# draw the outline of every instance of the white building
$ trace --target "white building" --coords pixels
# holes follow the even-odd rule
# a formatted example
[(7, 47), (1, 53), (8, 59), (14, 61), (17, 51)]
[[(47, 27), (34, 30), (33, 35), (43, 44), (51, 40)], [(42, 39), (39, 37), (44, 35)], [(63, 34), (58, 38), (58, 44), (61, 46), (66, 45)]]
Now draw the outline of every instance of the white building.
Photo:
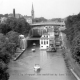
[(51, 36), (47, 33), (46, 33), (44, 34), (43, 34), (40, 40), (40, 49), (45, 49), (49, 47), (49, 36)]
[(46, 49), (51, 46), (53, 45), (54, 41), (54, 33), (46, 33), (44, 34), (43, 34), (40, 40), (40, 49)]
[(54, 30), (54, 26), (45, 26), (45, 28), (46, 28), (48, 32), (53, 32)]
[(24, 16), (24, 18), (26, 21), (27, 22), (30, 24), (32, 24), (32, 16), (26, 16), (28, 15)]
[(5, 23), (7, 19), (7, 17), (1, 17), (0, 21), (1, 19), (1, 23)]
[(20, 48), (22, 49), (26, 49), (27, 45), (26, 42), (27, 44), (26, 39), (24, 36), (25, 35), (19, 35), (20, 43)]

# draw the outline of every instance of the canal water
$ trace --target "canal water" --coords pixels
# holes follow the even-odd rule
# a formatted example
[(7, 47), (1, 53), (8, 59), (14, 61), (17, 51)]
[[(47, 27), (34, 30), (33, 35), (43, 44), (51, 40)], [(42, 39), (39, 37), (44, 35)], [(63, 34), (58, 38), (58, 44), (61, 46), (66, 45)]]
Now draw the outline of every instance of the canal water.
[[(12, 61), (9, 66), (10, 70), (9, 68), (10, 77), (9, 80), (45, 80), (43, 79), (48, 80), (76, 80), (76, 79), (73, 75), (68, 69), (65, 64), (64, 60), (62, 56), (62, 52), (60, 51), (56, 52), (56, 53), (54, 52), (48, 53), (44, 50), (40, 50), (38, 46), (36, 48), (35, 46), (36, 52), (32, 52), (31, 50), (33, 47), (26, 50), (23, 54), (19, 59), (20, 60), (15, 61)], [(33, 68), (35, 64), (39, 64), (41, 68), (41, 71), (37, 73), (35, 72)]]
[[(40, 51), (39, 46), (34, 47), (33, 45), (32, 47), (26, 50), (20, 58), (16, 61), (11, 61), (11, 63), (9, 65), (9, 70), (10, 76), (9, 80), (77, 80), (74, 76), (66, 66), (64, 59), (62, 55), (62, 51), (54, 52), (46, 52), (45, 50), (41, 50)], [(41, 68), (41, 71), (37, 73), (34, 71), (34, 66), (35, 64), (39, 64)], [(35, 48), (36, 51), (34, 52), (31, 51), (32, 48)]]

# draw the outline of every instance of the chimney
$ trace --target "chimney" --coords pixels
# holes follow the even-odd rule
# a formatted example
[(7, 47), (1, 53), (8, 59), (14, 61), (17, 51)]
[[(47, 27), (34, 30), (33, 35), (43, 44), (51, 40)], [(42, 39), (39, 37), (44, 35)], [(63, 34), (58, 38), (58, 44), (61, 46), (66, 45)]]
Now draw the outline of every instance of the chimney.
[(15, 17), (15, 9), (13, 9), (13, 17)]

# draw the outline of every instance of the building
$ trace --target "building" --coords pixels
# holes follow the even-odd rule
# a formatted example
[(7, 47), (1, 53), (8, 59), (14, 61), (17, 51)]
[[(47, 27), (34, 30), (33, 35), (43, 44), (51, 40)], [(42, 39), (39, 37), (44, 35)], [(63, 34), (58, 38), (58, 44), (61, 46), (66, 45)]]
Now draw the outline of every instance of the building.
[(27, 45), (26, 39), (24, 35), (19, 35), (20, 43), (20, 48), (24, 50), (26, 49)]
[(32, 7), (31, 14), (33, 20), (34, 18), (34, 8), (32, 3)]
[(46, 49), (50, 47), (53, 47), (55, 42), (54, 32), (51, 32), (43, 34), (40, 40), (40, 49)]
[(34, 23), (33, 22), (34, 16), (34, 12), (33, 3), (32, 5), (31, 16), (29, 16), (25, 15), (24, 18), (26, 21), (27, 22), (30, 24)]
[(7, 17), (1, 17), (0, 21), (2, 22), (0, 23), (5, 23), (7, 19)]
[(38, 28), (40, 29), (38, 31), (41, 36), (45, 33), (47, 33), (47, 29), (43, 26)]
[(24, 17), (20, 14), (15, 14), (15, 17), (12, 13), (7, 16), (10, 17), (20, 18)]
[(50, 35), (47, 33), (45, 33), (45, 35), (44, 33), (40, 39), (40, 49), (45, 49), (49, 47), (49, 39)]
[(13, 17), (15, 17), (15, 9), (13, 9)]
[(54, 26), (45, 26), (45, 28), (46, 28), (48, 32), (53, 32), (54, 30)]
[(27, 16), (27, 15), (22, 16), (21, 14), (16, 13), (15, 9), (13, 9), (13, 13), (8, 14), (8, 17), (20, 18), (24, 18), (26, 21), (27, 22), (30, 24), (34, 23), (33, 22), (34, 16), (34, 8), (32, 3), (32, 5), (31, 16)]
[(23, 17), (21, 14), (17, 14), (15, 13), (15, 9), (13, 9), (13, 13), (8, 14), (8, 17), (20, 18)]
[(32, 16), (29, 16), (25, 15), (24, 18), (26, 21), (27, 22), (30, 24), (32, 23)]

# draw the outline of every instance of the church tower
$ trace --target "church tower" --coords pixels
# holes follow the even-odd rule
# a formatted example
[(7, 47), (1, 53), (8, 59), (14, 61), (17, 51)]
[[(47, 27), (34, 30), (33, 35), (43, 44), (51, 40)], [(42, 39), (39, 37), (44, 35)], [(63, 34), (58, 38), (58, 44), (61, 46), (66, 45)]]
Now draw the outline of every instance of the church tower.
[(32, 8), (31, 13), (32, 19), (34, 19), (34, 13), (33, 2), (32, 4)]

